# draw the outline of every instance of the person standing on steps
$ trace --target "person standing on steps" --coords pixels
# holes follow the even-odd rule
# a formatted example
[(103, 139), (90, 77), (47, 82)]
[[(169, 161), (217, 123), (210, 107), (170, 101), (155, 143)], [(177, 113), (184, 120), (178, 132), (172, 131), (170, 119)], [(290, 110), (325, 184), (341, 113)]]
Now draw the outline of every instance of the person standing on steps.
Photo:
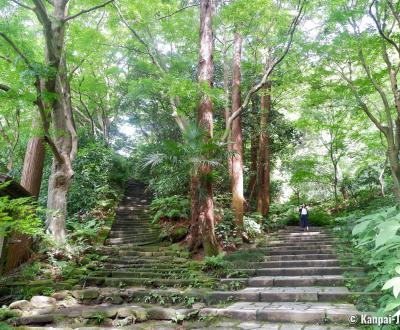
[(305, 231), (303, 230), (309, 231), (308, 215), (309, 213), (308, 207), (307, 205), (303, 203), (300, 208), (299, 211), (300, 219), (301, 223), (301, 227), (303, 231)]

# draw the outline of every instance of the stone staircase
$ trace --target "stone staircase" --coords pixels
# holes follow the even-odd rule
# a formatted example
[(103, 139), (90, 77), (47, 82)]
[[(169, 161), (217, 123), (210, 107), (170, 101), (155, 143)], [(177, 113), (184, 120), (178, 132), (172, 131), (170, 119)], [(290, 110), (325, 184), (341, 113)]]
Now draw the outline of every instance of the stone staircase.
[[(214, 299), (225, 300), (230, 299), (238, 302), (224, 308), (205, 308), (200, 312), (204, 315), (217, 315), (235, 319), (251, 321), (290, 322), (304, 324), (310, 323), (319, 324), (334, 322), (347, 323), (350, 316), (359, 314), (352, 302), (353, 294), (345, 286), (345, 272), (351, 272), (355, 277), (362, 276), (363, 269), (355, 267), (342, 267), (339, 262), (335, 247), (336, 242), (332, 234), (327, 230), (320, 228), (314, 228), (308, 232), (303, 232), (294, 227), (288, 227), (269, 236), (268, 241), (267, 255), (263, 262), (253, 263), (254, 268), (239, 270), (251, 276), (245, 280), (247, 287), (239, 291), (219, 292), (213, 292)], [(303, 329), (300, 325), (297, 329)]]
[(129, 182), (126, 189), (125, 196), (116, 212), (116, 217), (108, 237), (102, 250), (102, 254), (108, 257), (104, 263), (102, 269), (93, 272), (87, 277), (86, 286), (122, 287), (131, 286), (164, 287), (177, 287), (198, 286), (205, 282), (198, 275), (188, 259), (188, 253), (181, 249), (173, 249), (169, 246), (163, 246), (159, 241), (159, 228), (151, 223), (151, 217), (149, 213), (149, 202), (151, 197), (146, 191), (146, 186), (137, 182)]

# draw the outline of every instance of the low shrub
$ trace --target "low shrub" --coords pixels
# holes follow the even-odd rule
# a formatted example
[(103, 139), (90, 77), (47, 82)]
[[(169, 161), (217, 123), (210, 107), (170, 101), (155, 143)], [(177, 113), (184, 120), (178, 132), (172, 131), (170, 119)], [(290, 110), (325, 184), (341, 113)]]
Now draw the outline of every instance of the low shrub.
[(177, 195), (173, 195), (175, 196), (157, 198), (153, 199), (150, 206), (150, 210), (153, 215), (153, 224), (161, 220), (161, 219), (174, 220), (180, 220), (189, 218), (189, 211), (190, 207), (188, 199)]

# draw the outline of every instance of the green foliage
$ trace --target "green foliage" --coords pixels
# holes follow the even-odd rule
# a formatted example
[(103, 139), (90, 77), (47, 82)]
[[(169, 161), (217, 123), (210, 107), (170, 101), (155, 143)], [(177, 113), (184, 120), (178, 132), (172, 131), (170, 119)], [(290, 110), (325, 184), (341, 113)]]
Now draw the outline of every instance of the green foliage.
[(130, 172), (128, 161), (121, 156), (119, 156), (111, 149), (106, 147), (99, 143), (89, 143), (80, 149), (74, 163), (75, 176), (69, 192), (68, 202), (69, 206), (68, 210), (70, 215), (80, 214), (91, 211), (94, 208), (108, 208), (113, 204), (120, 194), (120, 188), (124, 183), (128, 177)]
[(0, 196), (0, 236), (6, 236), (12, 232), (17, 232), (31, 236), (42, 236), (44, 233), (43, 222), (39, 216), (40, 209), (32, 199), (28, 198), (21, 198), (11, 199), (7, 196)]
[(226, 267), (226, 261), (224, 260), (224, 256), (221, 254), (220, 254), (216, 256), (205, 257), (204, 262), (204, 270), (208, 271), (213, 270), (218, 270), (222, 269)]
[(18, 314), (14, 311), (11, 310), (6, 307), (2, 307), (1, 309), (0, 307), (0, 321), (4, 321), (12, 319), (18, 317)]
[(187, 220), (189, 217), (189, 211), (190, 207), (188, 199), (178, 195), (174, 195), (169, 197), (161, 197), (153, 199), (150, 206), (150, 209), (153, 215), (153, 223), (157, 222), (161, 219), (168, 220)]
[[(398, 234), (400, 227), (400, 207), (398, 206), (379, 208), (360, 217), (360, 211), (342, 218), (336, 219), (340, 223), (347, 224), (352, 230), (355, 246), (363, 264), (368, 265), (370, 269), (368, 273), (371, 281), (365, 290), (369, 291), (383, 290), (387, 292), (379, 299), (380, 312), (384, 314), (389, 313), (394, 309), (400, 305), (400, 300), (399, 296), (400, 288), (399, 276), (400, 272), (399, 254), (400, 248), (400, 235)], [(388, 290), (393, 291), (393, 296), (388, 295)]]
[(249, 216), (244, 216), (243, 223), (244, 227), (244, 231), (248, 234), (249, 238), (255, 238), (262, 233), (262, 228), (260, 224), (262, 218), (261, 214), (256, 213)]

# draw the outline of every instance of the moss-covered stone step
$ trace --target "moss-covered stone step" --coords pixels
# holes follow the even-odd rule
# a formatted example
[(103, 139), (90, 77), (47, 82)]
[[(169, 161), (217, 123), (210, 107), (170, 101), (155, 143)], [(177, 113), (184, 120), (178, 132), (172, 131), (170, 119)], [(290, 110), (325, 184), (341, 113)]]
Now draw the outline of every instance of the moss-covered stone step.
[(347, 322), (350, 316), (360, 314), (352, 304), (299, 302), (239, 302), (224, 308), (205, 308), (200, 311), (200, 315), (205, 316), (213, 315), (218, 316), (222, 316), (237, 319), (251, 321), (255, 320), (259, 321), (313, 323), (324, 323), (328, 321), (335, 322)]
[(237, 301), (266, 302), (285, 302), (300, 301), (304, 302), (333, 301), (339, 301), (346, 302), (351, 301), (352, 295), (346, 287), (264, 287), (253, 287), (237, 291), (215, 291), (209, 294), (211, 298), (216, 301), (226, 301), (233, 300)]
[(140, 246), (149, 245), (153, 244), (157, 242), (157, 239), (145, 240), (147, 241), (137, 239), (133, 240), (134, 239), (120, 238), (110, 238), (112, 239), (108, 239), (104, 242), (107, 244), (114, 245), (114, 244), (127, 243), (134, 243)]
[(359, 267), (280, 267), (278, 268), (265, 268), (257, 269), (256, 272), (257, 275), (280, 276), (285, 276), (306, 275), (340, 275), (346, 272), (361, 272), (364, 270)]
[(248, 285), (252, 287), (271, 287), (275, 286), (286, 287), (315, 286), (342, 286), (346, 283), (346, 278), (342, 275), (302, 275), (300, 276), (261, 276), (249, 278)]
[[(155, 262), (141, 263), (124, 263), (126, 264), (116, 262), (114, 263), (105, 263), (104, 265), (104, 269), (137, 269), (138, 267), (145, 268), (169, 269), (171, 269), (171, 263), (158, 262), (154, 261)], [(188, 265), (187, 263), (182, 263), (184, 264), (178, 264), (174, 265), (173, 269), (187, 269)]]
[(268, 249), (268, 254), (269, 256), (276, 255), (300, 255), (327, 254), (332, 254), (336, 253), (336, 249), (321, 249), (317, 248), (311, 249), (304, 249), (300, 250), (296, 249), (287, 249), (283, 247), (282, 248), (270, 249)]
[(169, 277), (180, 278), (184, 277), (186, 278), (190, 277), (191, 274), (183, 269), (179, 271), (180, 270), (173, 269), (169, 270), (165, 269), (153, 269), (137, 268), (139, 269), (128, 271), (124, 270), (116, 271), (97, 271), (92, 273), (91, 276), (102, 277), (125, 278), (149, 277), (160, 278), (171, 278)]
[(319, 259), (315, 260), (293, 260), (273, 261), (269, 261), (251, 263), (256, 267), (259, 268), (272, 268), (287, 267), (285, 268), (294, 267), (335, 267), (340, 266), (340, 262), (336, 259)]
[(205, 284), (207, 282), (202, 280), (180, 279), (172, 279), (164, 278), (166, 279), (156, 278), (146, 278), (142, 277), (136, 278), (117, 278), (97, 277), (93, 277), (91, 276), (87, 278), (87, 283), (90, 285), (97, 285), (115, 287), (120, 287), (121, 285), (132, 286), (151, 286), (160, 287), (164, 286), (181, 287), (185, 287), (193, 285)]
[(325, 253), (323, 254), (301, 254), (293, 255), (295, 254), (281, 255), (269, 255), (265, 257), (266, 262), (267, 261), (278, 261), (305, 260), (319, 260), (334, 259), (338, 256), (334, 253)]

